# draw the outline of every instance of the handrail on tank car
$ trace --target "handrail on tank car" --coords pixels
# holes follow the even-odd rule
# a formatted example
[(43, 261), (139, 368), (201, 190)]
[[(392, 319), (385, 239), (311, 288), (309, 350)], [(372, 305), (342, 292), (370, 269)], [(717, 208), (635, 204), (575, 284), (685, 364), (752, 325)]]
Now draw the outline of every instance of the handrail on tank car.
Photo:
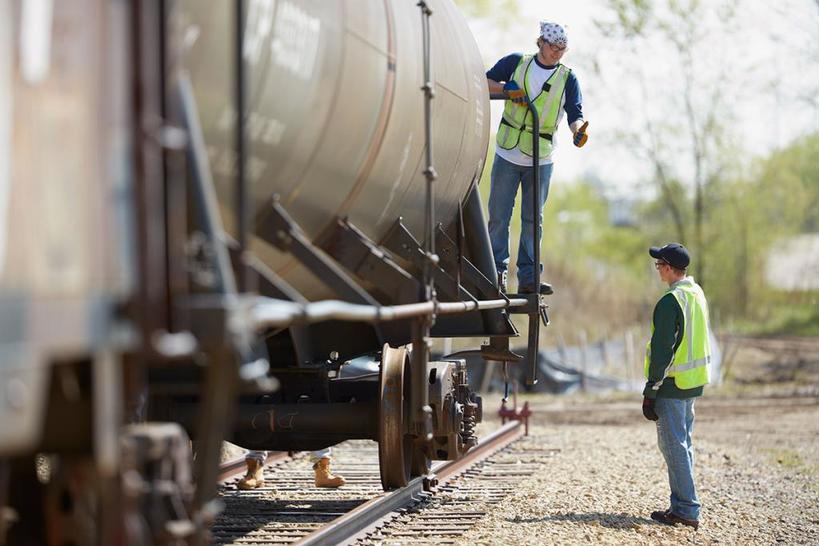
[(433, 314), (437, 315), (456, 314), (473, 311), (517, 307), (529, 305), (529, 300), (524, 298), (501, 299), (477, 301), (446, 302), (430, 301), (390, 306), (375, 306), (350, 303), (338, 300), (326, 300), (305, 304), (301, 304), (269, 298), (259, 298), (259, 302), (250, 309), (252, 323), (258, 328), (285, 327), (295, 323), (311, 323), (329, 320), (346, 320), (368, 322), (372, 323), (397, 320)]
[[(532, 116), (532, 129), (533, 151), (532, 155), (533, 179), (533, 210), (535, 218), (540, 218), (542, 210), (540, 203), (539, 137), (535, 132), (539, 135), (540, 127), (539, 115), (537, 109), (529, 98), (528, 93), (524, 93), (526, 104)], [(535, 292), (539, 294), (541, 270), (540, 251), (540, 222), (533, 222), (533, 260), (536, 265), (537, 275), (535, 285)], [(539, 343), (539, 328), (537, 317), (530, 314), (528, 347), (534, 347), (536, 356)], [(529, 386), (537, 383), (537, 356), (529, 358), (526, 382)], [(508, 100), (504, 93), (490, 93), (490, 100)], [(544, 326), (548, 324), (544, 309), (541, 310)], [(525, 130), (525, 118), (522, 130)]]
[[(536, 108), (533, 103), (529, 98), (527, 93), (526, 98), (526, 104), (532, 116), (532, 132), (534, 145), (532, 158), (533, 160), (533, 209), (536, 219), (538, 215), (540, 199), (539, 168), (539, 138), (535, 138), (535, 130), (540, 128), (539, 115)], [(541, 271), (540, 256), (539, 222), (533, 222), (533, 243), (534, 253), (533, 260), (536, 265), (537, 279), (535, 286), (536, 292), (539, 288)], [(490, 100), (508, 100), (504, 93), (490, 93)], [(524, 124), (523, 130), (525, 130), (525, 119)]]

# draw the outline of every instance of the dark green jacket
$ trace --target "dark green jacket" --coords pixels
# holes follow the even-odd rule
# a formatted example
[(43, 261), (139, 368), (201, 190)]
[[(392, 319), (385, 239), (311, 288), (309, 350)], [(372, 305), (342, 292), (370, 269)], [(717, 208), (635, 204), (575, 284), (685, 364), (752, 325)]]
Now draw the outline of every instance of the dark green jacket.
[(684, 320), (683, 313), (676, 299), (673, 294), (667, 293), (656, 304), (653, 315), (654, 331), (651, 340), (650, 353), (651, 357), (648, 378), (643, 395), (649, 398), (668, 398), (685, 399), (701, 396), (703, 392), (703, 386), (685, 390), (676, 387), (673, 377), (666, 377), (657, 391), (651, 387), (663, 378), (666, 369), (673, 360), (675, 352), (682, 341)]

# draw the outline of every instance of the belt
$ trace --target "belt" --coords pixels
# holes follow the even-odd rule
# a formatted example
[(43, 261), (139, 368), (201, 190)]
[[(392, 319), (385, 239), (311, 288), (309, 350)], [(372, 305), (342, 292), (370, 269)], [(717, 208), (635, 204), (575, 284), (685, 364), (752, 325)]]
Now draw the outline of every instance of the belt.
[[(516, 127), (509, 122), (505, 118), (501, 118), (501, 124), (506, 125), (514, 129), (522, 131), (531, 132), (531, 130), (527, 130), (523, 128)], [(553, 137), (552, 133), (539, 133), (539, 136), (551, 142)]]

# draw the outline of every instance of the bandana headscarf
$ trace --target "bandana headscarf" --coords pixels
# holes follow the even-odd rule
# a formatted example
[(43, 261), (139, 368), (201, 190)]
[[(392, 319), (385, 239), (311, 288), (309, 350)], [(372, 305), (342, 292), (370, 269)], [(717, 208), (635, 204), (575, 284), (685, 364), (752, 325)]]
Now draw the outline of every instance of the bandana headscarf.
[(556, 23), (545, 21), (540, 21), (540, 31), (542, 38), (551, 44), (559, 46), (567, 46), (568, 40), (564, 27)]

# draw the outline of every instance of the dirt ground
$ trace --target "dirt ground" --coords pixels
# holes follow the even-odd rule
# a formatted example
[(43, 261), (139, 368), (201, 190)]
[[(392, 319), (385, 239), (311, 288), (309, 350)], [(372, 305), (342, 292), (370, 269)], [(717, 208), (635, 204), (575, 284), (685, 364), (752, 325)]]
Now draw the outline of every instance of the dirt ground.
[[(732, 369), (735, 378), (718, 387), (707, 388), (705, 396), (697, 401), (694, 437), (696, 482), (702, 506), (700, 530), (660, 525), (649, 519), (650, 511), (668, 508), (668, 483), (665, 465), (657, 448), (655, 425), (642, 417), (640, 393), (619, 393), (606, 395), (534, 396), (524, 398), (536, 412), (528, 443), (560, 448), (560, 452), (543, 463), (543, 469), (461, 539), (463, 544), (819, 544), (819, 392), (816, 379), (819, 375), (819, 361), (801, 360), (773, 363), (744, 354)], [(490, 396), (485, 402), (485, 416), (496, 406), (498, 398)], [(781, 373), (791, 366), (798, 366), (797, 373)]]

